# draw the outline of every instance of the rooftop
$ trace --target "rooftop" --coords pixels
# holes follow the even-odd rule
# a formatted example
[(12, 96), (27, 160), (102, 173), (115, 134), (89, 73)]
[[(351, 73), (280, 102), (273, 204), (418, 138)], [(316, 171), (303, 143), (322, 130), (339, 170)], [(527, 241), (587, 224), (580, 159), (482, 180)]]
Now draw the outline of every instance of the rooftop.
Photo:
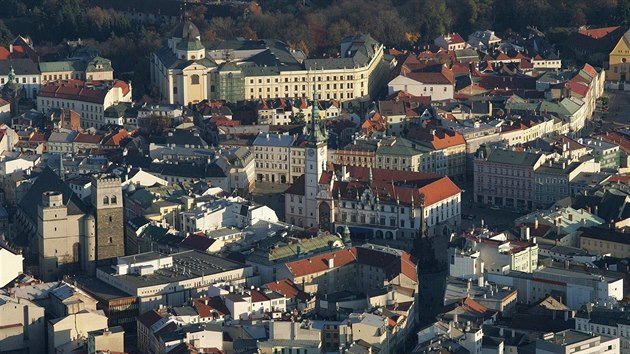
[[(247, 267), (246, 265), (218, 256), (195, 250), (176, 253), (169, 255), (173, 260), (173, 266), (156, 270), (153, 274), (143, 276), (135, 274), (116, 275), (114, 268), (110, 266), (106, 266), (98, 268), (99, 272), (115, 276), (117, 283), (122, 285), (125, 291), (135, 296), (138, 289), (163, 284), (176, 283), (182, 281), (221, 273)], [(129, 264), (154, 260), (164, 257), (156, 252), (149, 252), (135, 255), (117, 258), (118, 264)]]

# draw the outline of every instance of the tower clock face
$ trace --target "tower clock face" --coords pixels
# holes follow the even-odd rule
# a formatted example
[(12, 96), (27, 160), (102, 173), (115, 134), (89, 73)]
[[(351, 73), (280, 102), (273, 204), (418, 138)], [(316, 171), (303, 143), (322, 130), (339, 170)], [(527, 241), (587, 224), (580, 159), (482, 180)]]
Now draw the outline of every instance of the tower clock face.
[(307, 152), (310, 157), (311, 155), (311, 157), (315, 155), (315, 153), (314, 149), (308, 149), (308, 152)]

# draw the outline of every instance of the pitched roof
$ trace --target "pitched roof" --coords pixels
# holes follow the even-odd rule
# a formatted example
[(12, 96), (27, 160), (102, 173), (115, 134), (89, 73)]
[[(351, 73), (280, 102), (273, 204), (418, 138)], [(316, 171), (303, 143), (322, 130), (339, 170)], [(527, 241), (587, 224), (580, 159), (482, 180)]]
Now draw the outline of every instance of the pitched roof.
[(329, 260), (332, 259), (333, 264), (333, 268), (337, 268), (356, 262), (356, 247), (328, 253), (327, 253), (304, 259), (286, 263), (286, 265), (294, 277), (299, 277), (315, 273), (321, 272), (329, 268)]
[(205, 251), (217, 241), (212, 238), (195, 234), (191, 234), (184, 239), (181, 244), (188, 247), (202, 251)]
[(366, 265), (383, 269), (388, 279), (392, 279), (400, 274), (404, 274), (413, 281), (417, 281), (417, 273), (413, 262), (408, 252), (402, 251), (398, 254), (381, 250), (364, 247), (351, 247), (353, 248), (339, 250), (292, 262), (285, 264), (294, 277), (299, 277), (324, 271), (327, 269), (333, 269), (355, 263)]
[(454, 74), (452, 70), (444, 66), (443, 65), (439, 71), (411, 71), (402, 75), (416, 81), (426, 84), (441, 84), (443, 85), (454, 84)]
[(418, 141), (427, 141), (435, 150), (439, 150), (455, 146), (467, 144), (462, 134), (452, 130), (439, 128), (440, 129), (416, 128), (412, 128), (409, 132), (407, 136), (410, 139)]
[(75, 137), (74, 142), (78, 143), (82, 143), (99, 144), (103, 137), (103, 136), (99, 134), (80, 133)]
[(64, 99), (102, 104), (108, 92), (112, 89), (116, 87), (122, 90), (123, 95), (127, 95), (131, 89), (130, 85), (123, 81), (118, 80), (110, 81), (93, 81), (71, 80), (59, 80), (61, 81), (50, 82), (42, 87), (37, 95), (44, 97)]
[(619, 26), (612, 26), (614, 27), (596, 28), (580, 28), (578, 31), (579, 34), (595, 39), (600, 39), (619, 29), (621, 27)]
[(346, 170), (354, 180), (350, 182), (340, 181), (335, 181), (333, 187), (333, 195), (340, 195), (344, 198), (355, 198), (357, 193), (362, 194), (365, 189), (370, 189), (372, 194), (379, 197), (382, 202), (387, 201), (394, 202), (398, 199), (403, 205), (411, 205), (411, 199), (417, 205), (420, 199), (420, 195), (424, 194), (425, 205), (429, 206), (462, 192), (449, 178), (435, 174), (406, 171), (396, 171), (384, 169), (372, 169), (372, 183), (369, 182), (370, 169), (366, 167), (354, 166), (346, 166)]
[(137, 317), (137, 321), (143, 324), (145, 327), (150, 328), (154, 324), (159, 321), (163, 317), (155, 310), (151, 310), (142, 314)]
[(89, 209), (83, 202), (50, 167), (46, 167), (28, 191), (19, 204), (19, 208), (23, 211), (25, 215), (29, 217), (34, 224), (37, 219), (37, 209), (42, 200), (42, 194), (47, 191), (55, 191), (63, 193), (63, 203), (67, 206), (69, 215), (73, 215), (87, 213)]
[(223, 301), (218, 295), (214, 297), (207, 297), (197, 298), (193, 299), (193, 306), (196, 310), (200, 317), (207, 318), (213, 317), (213, 313), (218, 313), (219, 315), (223, 315), (230, 314), (229, 310), (225, 305)]
[(301, 291), (293, 281), (289, 279), (283, 279), (279, 280), (265, 284), (264, 287), (275, 292), (280, 294), (287, 298), (292, 299), (304, 299), (309, 297), (305, 292)]

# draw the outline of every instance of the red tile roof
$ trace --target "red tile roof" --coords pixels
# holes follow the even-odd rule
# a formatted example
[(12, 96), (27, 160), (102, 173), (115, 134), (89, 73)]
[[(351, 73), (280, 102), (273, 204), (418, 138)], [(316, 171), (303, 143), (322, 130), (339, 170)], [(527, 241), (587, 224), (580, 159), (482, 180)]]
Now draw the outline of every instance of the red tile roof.
[(590, 37), (594, 39), (600, 39), (617, 30), (621, 27), (617, 26), (613, 26), (615, 27), (595, 28), (589, 29), (583, 28), (578, 30), (578, 33), (582, 35)]
[(122, 142), (125, 138), (129, 137), (129, 135), (125, 129), (122, 129), (117, 132), (112, 133), (104, 138), (104, 141), (103, 145), (112, 146), (120, 146), (121, 140)]
[(99, 134), (80, 133), (75, 137), (74, 142), (80, 143), (84, 143), (99, 144), (100, 142), (103, 138), (103, 136)]
[(1, 97), (0, 99), (0, 107), (2, 107), (6, 105), (8, 105), (11, 103), (7, 101), (2, 99)]
[(333, 259), (333, 268), (341, 267), (356, 262), (356, 248), (352, 248), (318, 255), (309, 258), (287, 263), (286, 265), (294, 277), (299, 277), (310, 274), (321, 272), (330, 268), (328, 263), (329, 259)]
[(16, 59), (20, 58), (24, 58), (28, 57), (28, 56), (24, 47), (20, 45), (13, 45), (13, 52), (11, 53), (9, 49), (4, 47), (0, 47), (0, 60)]
[(630, 184), (630, 175), (614, 175), (609, 178), (609, 182), (614, 183), (618, 182), (621, 183), (626, 184)]
[[(460, 145), (465, 145), (465, 140), (462, 134), (452, 130), (443, 128), (433, 129), (415, 127), (410, 130), (407, 135), (408, 139), (419, 141), (425, 141), (430, 142), (434, 149), (439, 150)], [(436, 133), (432, 134), (432, 129)]]
[(439, 84), (448, 85), (454, 83), (454, 74), (452, 70), (445, 67), (443, 67), (439, 72), (419, 71), (410, 72), (403, 76), (405, 76), (413, 80), (426, 84)]
[(319, 255), (310, 258), (287, 263), (286, 265), (294, 277), (299, 277), (324, 271), (331, 268), (328, 261), (333, 260), (332, 269), (342, 267), (350, 264), (357, 263), (383, 269), (388, 279), (392, 279), (401, 274), (403, 274), (412, 280), (417, 282), (417, 273), (413, 262), (409, 254), (403, 251), (400, 257), (392, 253), (361, 247), (352, 247), (352, 248), (340, 250)]
[(123, 95), (127, 95), (131, 89), (130, 85), (123, 81), (118, 80), (110, 81), (95, 81), (87, 82), (80, 80), (60, 80), (62, 81), (51, 82), (41, 87), (38, 96), (45, 97), (73, 100), (94, 103), (103, 103), (107, 94), (112, 87), (118, 87), (122, 89)]
[(582, 68), (582, 70), (583, 70), (593, 78), (594, 78), (597, 76), (597, 72), (590, 64), (586, 63)]
[(582, 82), (577, 81), (579, 80), (572, 79), (565, 84), (565, 87), (570, 91), (579, 95), (583, 97), (586, 97), (589, 91), (590, 87), (586, 84)]
[(594, 136), (597, 138), (600, 138), (608, 142), (619, 145), (621, 150), (630, 155), (630, 141), (623, 135), (617, 132), (607, 132), (607, 133)]
[(465, 40), (457, 33), (452, 33), (450, 36), (451, 38), (448, 43), (451, 44), (456, 44), (465, 43)]
[(356, 193), (362, 194), (363, 189), (370, 188), (373, 194), (378, 196), (383, 201), (389, 200), (395, 202), (397, 197), (401, 203), (410, 206), (412, 197), (416, 206), (420, 199), (420, 194), (424, 194), (425, 201), (425, 205), (429, 206), (449, 197), (450, 197), (462, 192), (449, 178), (435, 174), (425, 173), (410, 171), (398, 171), (383, 169), (372, 169), (373, 181), (369, 184), (369, 168), (356, 166), (346, 166), (346, 170), (355, 180), (351, 182), (335, 181), (333, 188), (333, 196), (340, 194), (344, 197), (349, 198), (355, 198)]
[(225, 305), (223, 301), (218, 295), (214, 297), (205, 297), (197, 298), (193, 299), (193, 306), (196, 310), (199, 315), (204, 318), (212, 318), (214, 312), (222, 316), (229, 314), (229, 311)]
[(464, 308), (469, 311), (474, 312), (478, 314), (485, 314), (489, 309), (483, 305), (479, 303), (473, 299), (469, 297), (468, 297), (464, 300), (463, 304)]
[(287, 298), (292, 299), (304, 299), (308, 298), (308, 295), (302, 291), (294, 284), (292, 280), (288, 279), (283, 279), (277, 281), (268, 283), (264, 285), (264, 287), (275, 292), (280, 294)]
[(43, 133), (35, 133), (30, 137), (29, 141), (36, 142), (43, 142), (47, 141), (47, 138), (45, 134)]
[(252, 300), (250, 301), (255, 302), (261, 302), (268, 301), (269, 299), (266, 295), (259, 291), (254, 289), (253, 288), (250, 292), (250, 293)]

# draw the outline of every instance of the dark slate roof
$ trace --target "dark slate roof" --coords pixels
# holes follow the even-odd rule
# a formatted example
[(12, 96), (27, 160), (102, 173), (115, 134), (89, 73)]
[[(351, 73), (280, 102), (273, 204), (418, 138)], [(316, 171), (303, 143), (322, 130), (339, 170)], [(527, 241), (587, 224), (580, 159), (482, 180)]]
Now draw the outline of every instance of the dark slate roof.
[(40, 71), (37, 64), (30, 59), (24, 58), (21, 59), (0, 60), (0, 74), (5, 75), (9, 72), (11, 67), (14, 69), (16, 76), (25, 75), (39, 75)]
[(488, 158), (489, 162), (518, 165), (527, 166), (534, 166), (539, 159), (540, 159), (541, 155), (536, 153), (515, 151), (499, 149), (493, 149)]
[(46, 167), (20, 202), (18, 207), (35, 223), (37, 219), (37, 212), (38, 206), (41, 202), (43, 193), (47, 191), (57, 191), (63, 193), (63, 203), (67, 206), (69, 215), (85, 214), (89, 211), (89, 207), (81, 201), (81, 200), (59, 177), (50, 167)]
[(625, 233), (605, 228), (595, 227), (582, 227), (578, 230), (581, 232), (581, 237), (585, 237), (600, 240), (630, 245), (630, 234)]
[(166, 138), (166, 144), (170, 146), (172, 145), (181, 146), (191, 145), (198, 146), (209, 146), (199, 135), (195, 135), (192, 131), (178, 129), (172, 132), (169, 132), (169, 134)]
[(193, 64), (193, 63), (201, 65), (210, 68), (218, 66), (214, 62), (206, 58), (195, 60), (188, 60), (180, 59), (174, 54), (170, 48), (166, 47), (162, 47), (154, 52), (159, 60), (161, 61), (164, 66), (170, 69), (181, 69)]
[(607, 326), (615, 326), (615, 327), (619, 324), (626, 325), (630, 325), (630, 313), (624, 312), (617, 310), (595, 307), (590, 313), (583, 310), (577, 313), (575, 317), (590, 319), (590, 323), (606, 325)]
[(182, 241), (181, 245), (185, 246), (202, 251), (206, 251), (216, 240), (212, 238), (207, 237), (194, 234), (188, 236)]
[(224, 171), (219, 166), (214, 163), (205, 165), (198, 165), (185, 163), (173, 164), (158, 164), (156, 163), (151, 165), (151, 171), (153, 171), (161, 174), (161, 175), (203, 179), (207, 177), (227, 177)]

